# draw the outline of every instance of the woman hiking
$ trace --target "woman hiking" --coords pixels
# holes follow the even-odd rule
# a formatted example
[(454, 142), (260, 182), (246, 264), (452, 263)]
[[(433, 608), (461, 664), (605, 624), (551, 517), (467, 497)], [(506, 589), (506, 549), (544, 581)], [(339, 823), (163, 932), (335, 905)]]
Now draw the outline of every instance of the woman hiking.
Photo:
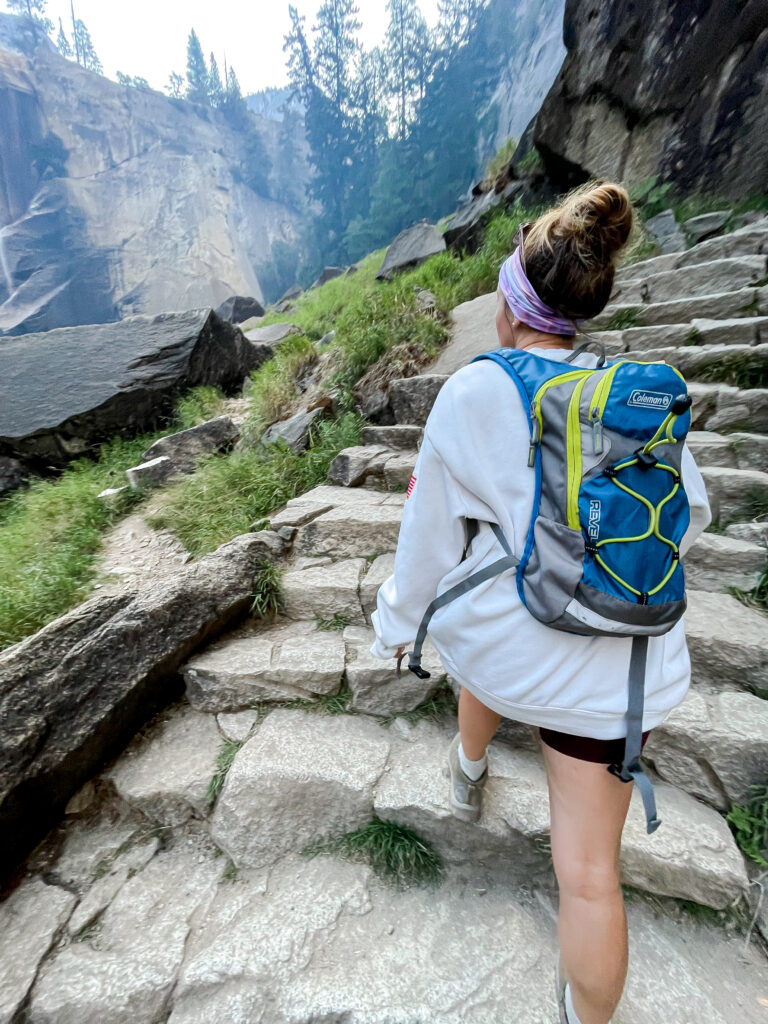
[[(627, 681), (633, 640), (626, 636), (587, 636), (551, 628), (531, 615), (519, 595), (514, 572), (500, 572), (434, 612), (428, 631), (447, 672), (459, 683), (458, 732), (448, 750), (451, 810), (460, 819), (478, 820), (488, 773), (486, 749), (504, 716), (539, 728), (550, 799), (552, 857), (559, 888), (558, 934), (560, 949), (557, 996), (562, 1024), (608, 1024), (622, 995), (627, 969), (627, 924), (620, 883), (620, 842), (633, 788), (606, 769), (621, 763), (627, 731)], [(534, 503), (535, 476), (528, 461), (531, 444), (528, 409), (502, 367), (483, 359), (461, 368), (444, 385), (430, 414), (403, 513), (393, 576), (381, 586), (373, 619), (376, 636), (373, 653), (380, 658), (398, 657), (412, 644), (427, 606), (439, 595), (499, 558), (499, 526), (515, 558), (522, 557)], [(613, 289), (615, 261), (633, 230), (633, 210), (626, 190), (614, 183), (590, 183), (569, 194), (560, 204), (517, 233), (518, 246), (500, 270), (496, 323), (500, 347), (527, 350), (547, 359), (591, 369), (599, 365), (595, 354), (573, 350), (579, 322), (601, 313)], [(648, 637), (642, 741), (682, 700), (690, 684), (690, 664), (681, 618), (667, 633)], [(674, 558), (684, 554), (711, 519), (704, 484), (687, 446), (681, 453), (680, 471), (691, 518)]]

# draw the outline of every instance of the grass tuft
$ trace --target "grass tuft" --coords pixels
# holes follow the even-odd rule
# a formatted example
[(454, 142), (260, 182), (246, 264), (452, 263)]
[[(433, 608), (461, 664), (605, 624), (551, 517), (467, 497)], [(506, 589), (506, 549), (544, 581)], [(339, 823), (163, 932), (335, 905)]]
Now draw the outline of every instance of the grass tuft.
[(282, 571), (266, 560), (262, 560), (259, 564), (259, 572), (256, 579), (253, 599), (250, 610), (251, 614), (263, 618), (272, 618), (283, 610), (283, 598), (281, 590)]
[(352, 694), (345, 679), (337, 693), (321, 695), (315, 697), (287, 699), (274, 701), (265, 701), (254, 703), (250, 708), (258, 713), (259, 724), (269, 713), (277, 708), (284, 708), (304, 710), (320, 714), (331, 715), (355, 713), (350, 708)]
[(193, 389), (179, 399), (176, 404), (173, 425), (174, 430), (181, 430), (190, 428), (221, 415), (222, 407), (225, 397), (223, 393), (219, 388), (212, 386), (200, 386)]
[(745, 856), (762, 867), (768, 868), (768, 784), (750, 786), (750, 797), (745, 805), (734, 805), (726, 819), (730, 826), (737, 844)]
[(323, 421), (312, 428), (310, 449), (303, 453), (295, 453), (283, 443), (254, 449), (238, 449), (226, 455), (214, 455), (200, 464), (196, 473), (167, 490), (163, 507), (148, 519), (151, 525), (170, 529), (196, 558), (214, 550), (221, 544), (251, 530), (251, 525), (268, 517), (292, 498), (324, 482), (331, 461), (342, 449), (359, 444), (361, 417), (348, 413), (334, 420)]
[(316, 622), (318, 630), (327, 631), (342, 631), (351, 624), (351, 620), (346, 616), (335, 612), (332, 617), (326, 619), (316, 615)]
[(229, 739), (224, 739), (216, 762), (216, 769), (209, 783), (206, 793), (206, 798), (211, 805), (216, 801), (223, 787), (224, 782), (238, 752), (243, 744)]
[(436, 692), (433, 696), (410, 711), (385, 717), (381, 724), (387, 724), (397, 718), (404, 718), (410, 725), (424, 719), (435, 721), (440, 721), (448, 713), (456, 714), (458, 705), (456, 698), (449, 684), (445, 682)]
[(367, 862), (378, 877), (400, 890), (415, 886), (437, 886), (442, 880), (444, 868), (440, 857), (429, 842), (419, 837), (412, 829), (379, 819), (375, 817), (370, 823), (354, 831), (338, 836), (317, 841), (304, 848), (302, 854), (309, 858), (319, 855), (337, 855), (349, 860)]
[(513, 157), (518, 145), (518, 141), (513, 137), (508, 137), (496, 152), (488, 161), (486, 165), (484, 178), (494, 181), (502, 170), (509, 164)]
[(641, 307), (631, 307), (624, 310), (620, 310), (611, 315), (602, 330), (608, 331), (629, 329), (639, 326), (639, 316), (641, 311)]

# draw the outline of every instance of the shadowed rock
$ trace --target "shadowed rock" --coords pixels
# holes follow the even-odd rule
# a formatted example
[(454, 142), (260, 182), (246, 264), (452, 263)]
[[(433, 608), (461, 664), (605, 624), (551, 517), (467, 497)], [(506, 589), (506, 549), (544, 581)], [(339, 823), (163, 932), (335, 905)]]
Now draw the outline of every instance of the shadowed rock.
[(437, 226), (424, 221), (407, 228), (396, 237), (387, 250), (383, 263), (377, 275), (377, 279), (390, 279), (396, 271), (419, 265), (431, 256), (446, 249), (445, 239)]

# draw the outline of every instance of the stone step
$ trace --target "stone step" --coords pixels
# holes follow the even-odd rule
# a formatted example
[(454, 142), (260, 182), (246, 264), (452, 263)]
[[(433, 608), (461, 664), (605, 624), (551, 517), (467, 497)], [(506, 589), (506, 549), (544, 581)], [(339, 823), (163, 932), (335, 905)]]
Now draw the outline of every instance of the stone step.
[[(303, 857), (290, 853), (267, 869), (234, 870), (210, 841), (175, 837), (145, 862), (113, 869), (79, 897), (36, 876), (23, 880), (0, 908), (0, 951), (5, 972), (0, 1008), (2, 1019), (87, 1024), (204, 1024), (260, 1021), (271, 1024), (343, 1021), (347, 1024), (500, 1024), (549, 1024), (557, 1018), (553, 982), (557, 953), (554, 895), (491, 881), (478, 867), (448, 868), (440, 884), (397, 888), (376, 877), (371, 867), (332, 856)], [(678, 910), (633, 897), (626, 906), (632, 946), (625, 994), (613, 1019), (618, 1024), (706, 1021), (710, 1024), (761, 1024), (766, 962), (758, 945)], [(88, 930), (76, 935), (70, 930), (107, 884), (116, 889)], [(674, 964), (674, 984), (657, 984), (649, 998), (649, 979), (668, 979)]]
[(253, 707), (256, 703), (334, 694), (340, 690), (345, 667), (345, 645), (340, 631), (319, 629), (314, 622), (288, 622), (280, 620), (266, 627), (259, 622), (249, 623), (210, 645), (182, 666), (181, 672), (185, 681), (187, 698), (192, 707), (207, 712), (234, 712)]
[[(285, 614), (292, 619), (305, 620), (320, 619), (331, 620), (335, 615), (349, 624), (363, 625), (365, 620), (359, 593), (363, 575), (369, 570), (369, 564), (362, 558), (350, 559), (332, 563), (327, 559), (306, 559), (304, 567), (289, 569), (282, 574), (281, 583)], [(318, 560), (321, 564), (311, 565)]]
[(734, 524), (726, 527), (725, 534), (732, 537), (768, 547), (768, 520), (754, 522)]
[(644, 353), (650, 350), (695, 345), (755, 345), (768, 341), (768, 317), (753, 316), (718, 320), (694, 318), (688, 324), (680, 323), (666, 324), (649, 327), (636, 327), (618, 331), (598, 332), (590, 335), (606, 344), (606, 350)]
[(766, 568), (766, 551), (763, 546), (734, 538), (705, 532), (697, 539), (684, 558), (686, 586), (697, 590), (726, 592), (733, 587), (748, 592), (757, 586)]
[(697, 430), (720, 431), (741, 431), (768, 432), (768, 389), (763, 388), (743, 389), (724, 384), (688, 381), (688, 391), (693, 400), (692, 415), (692, 426)]
[(750, 469), (735, 469), (713, 466), (705, 466), (700, 469), (705, 482), (713, 519), (722, 528), (736, 521), (749, 521), (763, 517), (768, 510), (768, 473)]
[(646, 304), (628, 301), (622, 298), (611, 302), (604, 311), (585, 325), (587, 331), (605, 330), (615, 326), (618, 318), (626, 329), (632, 326), (649, 326), (688, 323), (694, 318), (707, 318), (712, 319), (745, 317), (755, 315), (768, 315), (768, 288), (746, 287), (694, 297), (678, 297), (662, 302), (655, 302)]
[(677, 256), (676, 267), (681, 268), (704, 262), (764, 253), (768, 252), (768, 221), (763, 220), (731, 233), (706, 240)]
[(331, 462), (328, 475), (329, 480), (340, 486), (349, 487), (364, 485), (372, 486), (381, 485), (391, 490), (406, 488), (409, 481), (417, 458), (417, 451), (395, 450), (378, 446), (355, 446), (341, 451)]
[[(211, 835), (239, 868), (260, 868), (322, 836), (358, 829), (374, 816), (409, 827), (433, 844), (448, 865), (481, 867), (506, 882), (527, 884), (549, 876), (547, 778), (540, 756), (492, 744), (489, 749), (489, 777), (482, 816), (475, 825), (457, 820), (449, 811), (447, 778), (443, 775), (448, 744), (455, 730), (455, 719), (441, 724), (422, 720), (413, 727), (383, 729), (364, 716), (340, 715), (324, 718), (321, 730), (314, 715), (294, 709), (278, 709), (269, 715), (235, 757), (212, 818)], [(721, 909), (746, 892), (748, 885), (743, 859), (724, 820), (717, 812), (669, 785), (657, 785), (658, 810), (665, 824), (652, 836), (647, 836), (641, 801), (635, 795), (625, 831), (622, 860), (625, 881), (643, 891), (686, 899)]]
[(643, 362), (664, 362), (677, 368), (684, 376), (693, 380), (716, 381), (739, 386), (752, 383), (760, 387), (768, 378), (768, 344), (752, 345), (717, 345), (713, 345), (655, 349), (643, 352)]
[(749, 693), (731, 691), (708, 693), (694, 687), (662, 724), (653, 730), (644, 751), (644, 758), (665, 781), (723, 812), (728, 811), (733, 803), (746, 803), (750, 786), (763, 783), (768, 775), (768, 701)]
[(361, 440), (363, 445), (378, 445), (393, 449), (412, 451), (418, 450), (423, 437), (423, 427), (400, 424), (388, 426), (365, 426), (361, 432)]
[(717, 691), (725, 689), (750, 691), (758, 695), (768, 696), (768, 614), (745, 605), (732, 596), (689, 589), (685, 625), (692, 668), (692, 680), (695, 686), (711, 691)]
[(750, 470), (764, 470), (768, 465), (768, 436), (761, 434), (738, 433), (722, 434), (713, 431), (693, 430), (688, 433), (687, 444), (699, 467), (712, 466)]
[(370, 494), (382, 500), (340, 504), (318, 515), (299, 528), (295, 543), (297, 554), (328, 555), (335, 559), (375, 556), (396, 549), (402, 513), (403, 494), (389, 494), (373, 491), (355, 490), (354, 494)]
[(624, 304), (636, 304), (664, 302), (683, 296), (689, 298), (732, 290), (736, 287), (762, 286), (768, 276), (768, 258), (764, 255), (749, 255), (732, 258), (717, 259), (688, 266), (623, 281), (615, 288), (612, 298)]
[(386, 662), (372, 655), (370, 649), (375, 639), (374, 629), (351, 626), (345, 629), (343, 634), (346, 647), (346, 677), (352, 696), (350, 706), (352, 710), (373, 715), (389, 716), (402, 714), (410, 711), (431, 698), (446, 681), (447, 676), (437, 653), (429, 643), (425, 644), (423, 667), (431, 675), (426, 679), (420, 679), (403, 666), (401, 676), (396, 674), (394, 660)]

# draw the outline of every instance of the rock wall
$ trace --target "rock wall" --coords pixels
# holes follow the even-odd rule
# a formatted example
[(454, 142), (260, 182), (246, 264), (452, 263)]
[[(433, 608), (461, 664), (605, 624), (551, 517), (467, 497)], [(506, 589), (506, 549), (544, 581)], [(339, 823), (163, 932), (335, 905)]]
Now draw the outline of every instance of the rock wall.
[(594, 174), (638, 183), (655, 174), (684, 192), (701, 191), (733, 199), (768, 191), (768, 5), (762, 0), (650, 0), (641, 6), (633, 0), (565, 0), (564, 40), (569, 54), (538, 115), (534, 139), (554, 183), (562, 188)]
[[(118, 319), (125, 316), (218, 304), (234, 292), (264, 298), (258, 274), (271, 265), (271, 247), (277, 240), (296, 243), (300, 213), (254, 192), (238, 179), (246, 158), (243, 139), (217, 112), (151, 92), (118, 85), (63, 59), (40, 32), (21, 19), (0, 14), (0, 334), (16, 334)], [(263, 119), (259, 123), (269, 156), (275, 159), (280, 125)]]
[(506, 54), (499, 80), (485, 112), (488, 125), (480, 140), (481, 161), (492, 155), (511, 137), (519, 139), (526, 126), (538, 111), (562, 64), (566, 51), (563, 41), (564, 0), (517, 0), (511, 13), (509, 2), (490, 4), (488, 16), (492, 24), (492, 35), (503, 47)]

